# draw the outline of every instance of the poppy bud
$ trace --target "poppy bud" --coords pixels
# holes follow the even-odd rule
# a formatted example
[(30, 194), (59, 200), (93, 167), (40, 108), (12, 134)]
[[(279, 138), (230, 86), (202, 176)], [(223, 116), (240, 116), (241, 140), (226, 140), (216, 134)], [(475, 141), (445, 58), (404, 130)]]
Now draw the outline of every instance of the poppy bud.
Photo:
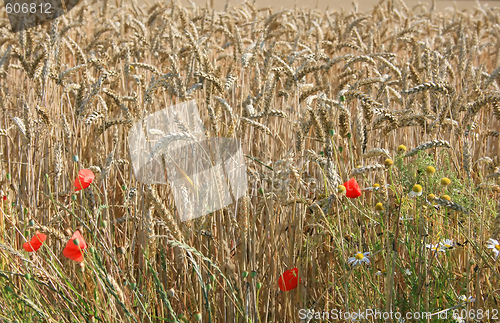
[(79, 242), (78, 238), (74, 238), (76, 239), (73, 239), (73, 243), (77, 246), (79, 246), (80, 242)]
[(258, 282), (257, 284), (256, 282), (256, 286), (257, 290), (260, 290), (262, 287), (262, 283)]
[(242, 275), (244, 279), (245, 278), (248, 276), (248, 272), (247, 271), (243, 271)]
[(172, 298), (175, 297), (175, 291), (172, 287), (171, 289), (168, 289), (167, 292), (168, 297)]
[(11, 177), (10, 173), (7, 173), (6, 175), (6, 179), (9, 180), (11, 179)]
[(130, 283), (130, 286), (131, 290), (135, 290), (136, 288), (136, 283)]
[(49, 177), (49, 175), (47, 174), (45, 174), (45, 178), (48, 179)]
[(107, 228), (107, 221), (103, 220), (100, 222), (101, 229), (102, 228)]
[(74, 201), (76, 201), (77, 197), (75, 194), (72, 194), (71, 196), (71, 200)]
[(127, 186), (126, 185), (122, 185), (122, 190), (126, 190), (127, 188)]
[(187, 318), (185, 314), (182, 313), (178, 315), (178, 320), (184, 323), (189, 321), (187, 319)]
[(79, 159), (78, 155), (74, 155), (72, 158), (74, 162), (78, 162), (79, 160)]
[(124, 253), (125, 255), (126, 249), (126, 248), (122, 246), (123, 247), (119, 247), (117, 250), (118, 253), (123, 255)]
[(214, 282), (215, 280), (215, 275), (211, 274), (209, 277), (210, 281)]
[(250, 275), (251, 275), (251, 278), (255, 278), (257, 274), (257, 272), (256, 271), (252, 271)]
[(209, 292), (212, 288), (212, 285), (210, 284), (206, 284), (206, 288)]
[(25, 275), (25, 277), (27, 280), (31, 280), (32, 277), (31, 274), (30, 275), (29, 273)]
[(30, 219), (28, 223), (29, 226), (34, 226), (34, 224), (35, 224), (33, 219)]
[(196, 312), (195, 311), (194, 316), (196, 322), (201, 322), (202, 320), (202, 314), (200, 312)]

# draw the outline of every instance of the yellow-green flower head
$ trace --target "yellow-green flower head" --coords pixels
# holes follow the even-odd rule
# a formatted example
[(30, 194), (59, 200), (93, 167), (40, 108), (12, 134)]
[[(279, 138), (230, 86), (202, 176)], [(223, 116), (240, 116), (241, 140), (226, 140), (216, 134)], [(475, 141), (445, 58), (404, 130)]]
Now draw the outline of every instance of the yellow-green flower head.
[(406, 146), (401, 144), (402, 145), (399, 145), (397, 149), (398, 153), (402, 153), (406, 152), (407, 149)]
[(344, 193), (346, 191), (346, 187), (343, 185), (339, 185), (337, 189), (338, 193)]
[(426, 173), (430, 175), (434, 174), (436, 170), (435, 169), (433, 166), (428, 166), (426, 169)]
[(379, 202), (380, 203), (378, 203), (375, 205), (375, 209), (378, 211), (383, 211), (384, 209), (383, 204)]
[(375, 189), (380, 188), (380, 184), (376, 183), (374, 184), (373, 185), (373, 186)]
[(387, 168), (388, 167), (392, 166), (394, 162), (393, 161), (393, 160), (389, 158), (385, 160), (384, 164)]
[(412, 189), (412, 190), (409, 195), (411, 196), (409, 197), (421, 196), (422, 194), (423, 189), (421, 185), (417, 184), (415, 184)]
[(450, 184), (451, 182), (452, 181), (448, 178), (445, 177), (441, 179), (441, 185), (446, 186)]
[(431, 195), (430, 193), (427, 197), (427, 201), (432, 205), (437, 205), (437, 203), (435, 201), (436, 195), (431, 193)]
[(444, 200), (451, 201), (451, 197), (448, 195), (443, 195), (441, 198)]

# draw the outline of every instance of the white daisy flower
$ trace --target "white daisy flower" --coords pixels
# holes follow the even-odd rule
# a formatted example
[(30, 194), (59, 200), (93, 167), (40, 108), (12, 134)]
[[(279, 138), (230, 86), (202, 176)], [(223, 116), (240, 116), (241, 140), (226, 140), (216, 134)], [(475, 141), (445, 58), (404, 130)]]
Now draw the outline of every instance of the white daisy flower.
[(408, 276), (410, 276), (412, 274), (410, 270), (408, 268), (404, 270), (404, 274)]
[(422, 195), (422, 192), (415, 192), (412, 190), (411, 192), (410, 190), (409, 196), (412, 197), (417, 197)]
[(423, 189), (421, 185), (417, 184), (415, 184), (409, 194), (410, 197), (414, 197), (421, 196), (423, 192)]
[(364, 263), (370, 264), (370, 259), (369, 261), (368, 256), (372, 253), (368, 252), (364, 252), (364, 253), (359, 252), (355, 254), (355, 256), (349, 258), (348, 260), (348, 264), (352, 265), (353, 267), (361, 264)]
[(464, 323), (466, 322), (464, 318), (462, 318), (459, 314), (455, 312), (454, 314), (453, 312), (453, 316), (452, 319), (459, 323)]
[(426, 244), (426, 247), (432, 251), (434, 251), (434, 253), (437, 257), (437, 252), (440, 251), (444, 252), (446, 250), (441, 249), (439, 245), (440, 244)]
[(435, 244), (426, 244), (426, 248), (427, 248), (433, 251), (438, 251), (439, 247), (438, 249), (439, 245), (438, 244), (434, 245)]
[(464, 295), (460, 295), (459, 298), (460, 301), (463, 302), (471, 303), (475, 302), (475, 298), (474, 298), (471, 296), (468, 297)]
[(499, 258), (498, 257), (500, 253), (500, 243), (497, 241), (499, 240), (491, 239), (491, 237), (488, 241), (487, 246), (487, 248), (491, 249), (495, 256), (495, 258)]
[(380, 184), (376, 183), (373, 186), (367, 187), (362, 190), (367, 191), (377, 191), (381, 189), (383, 187), (387, 188), (388, 186), (389, 188), (390, 184), (386, 184), (382, 186)]
[(440, 245), (440, 251), (445, 251), (449, 249), (452, 249), (455, 245), (455, 243), (450, 239), (446, 239), (439, 243)]

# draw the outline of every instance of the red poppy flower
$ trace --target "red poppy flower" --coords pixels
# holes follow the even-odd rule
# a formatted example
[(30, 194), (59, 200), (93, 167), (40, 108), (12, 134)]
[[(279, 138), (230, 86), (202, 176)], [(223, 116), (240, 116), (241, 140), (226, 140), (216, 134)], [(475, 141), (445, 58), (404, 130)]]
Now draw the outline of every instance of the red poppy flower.
[(76, 178), (74, 182), (74, 186), (76, 187), (76, 191), (78, 191), (86, 188), (89, 187), (95, 178), (95, 176), (93, 172), (89, 169), (81, 169), (78, 173), (78, 177)]
[(284, 272), (279, 278), (279, 288), (283, 291), (289, 291), (295, 289), (298, 285), (299, 281), (298, 272), (298, 268), (294, 268)]
[(357, 182), (355, 178), (351, 178), (351, 179), (343, 184), (346, 188), (346, 196), (350, 198), (356, 198), (360, 196), (361, 196), (361, 191), (360, 187)]
[(65, 249), (63, 250), (63, 254), (65, 257), (78, 262), (82, 262), (83, 260), (83, 252), (87, 247), (86, 243), (81, 235), (79, 230), (76, 230), (71, 238), (67, 243)]
[(23, 244), (23, 249), (29, 252), (33, 252), (38, 250), (46, 239), (46, 235), (41, 233), (38, 231), (36, 231), (36, 234), (32, 237), (30, 241)]

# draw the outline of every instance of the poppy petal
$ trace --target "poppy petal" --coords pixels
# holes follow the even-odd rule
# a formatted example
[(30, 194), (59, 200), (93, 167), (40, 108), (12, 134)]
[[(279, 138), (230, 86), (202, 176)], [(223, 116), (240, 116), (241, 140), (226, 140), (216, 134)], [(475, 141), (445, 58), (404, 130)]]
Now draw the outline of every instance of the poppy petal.
[[(87, 247), (86, 243), (81, 235), (80, 231), (76, 230), (71, 238), (67, 243), (64, 250), (63, 249), (63, 254), (65, 257), (78, 262), (82, 262), (83, 260), (83, 252)], [(78, 244), (78, 245), (75, 244), (75, 240), (77, 240)]]
[(25, 251), (32, 252), (37, 251), (41, 246), (46, 239), (46, 235), (41, 233), (38, 231), (36, 231), (36, 234), (32, 237), (30, 241), (23, 244), (23, 248)]
[(78, 177), (76, 178), (74, 182), (75, 190), (78, 191), (86, 188), (89, 187), (95, 178), (95, 174), (89, 169), (81, 169), (78, 173)]
[(360, 196), (361, 196), (361, 191), (360, 187), (355, 178), (351, 178), (350, 180), (344, 183), (344, 185), (346, 188), (346, 196), (350, 198), (356, 198)]
[(298, 268), (294, 268), (284, 272), (279, 278), (278, 284), (280, 289), (283, 291), (289, 291), (295, 289), (298, 285), (299, 281), (298, 272)]

